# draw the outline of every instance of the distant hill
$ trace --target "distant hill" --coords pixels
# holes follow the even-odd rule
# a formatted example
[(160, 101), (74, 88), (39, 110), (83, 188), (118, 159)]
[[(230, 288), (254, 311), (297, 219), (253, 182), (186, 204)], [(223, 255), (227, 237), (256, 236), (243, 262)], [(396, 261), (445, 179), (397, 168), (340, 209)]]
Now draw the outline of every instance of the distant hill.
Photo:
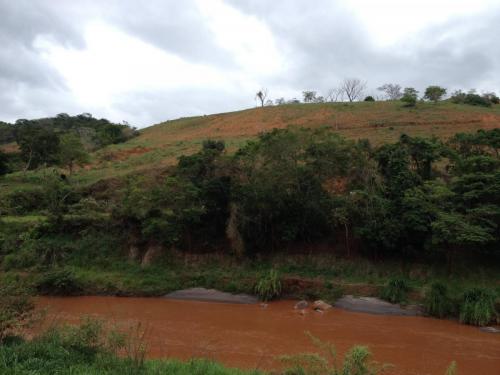
[(87, 113), (74, 116), (62, 113), (54, 117), (43, 118), (30, 120), (26, 119), (19, 119), (13, 124), (6, 123), (0, 121), (0, 146), (4, 151), (11, 152), (17, 150), (13, 144), (16, 139), (16, 130), (25, 127), (34, 127), (51, 130), (56, 133), (72, 132), (78, 135), (87, 149), (94, 150), (109, 144), (122, 142), (132, 137), (135, 131), (127, 124), (115, 124), (106, 119), (98, 119)]

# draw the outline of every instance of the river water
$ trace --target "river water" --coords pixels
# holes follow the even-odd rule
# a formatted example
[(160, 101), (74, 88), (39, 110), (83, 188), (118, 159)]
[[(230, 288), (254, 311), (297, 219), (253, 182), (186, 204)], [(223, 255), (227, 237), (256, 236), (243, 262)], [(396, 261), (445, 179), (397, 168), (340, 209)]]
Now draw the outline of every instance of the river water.
[(457, 361), (459, 375), (500, 375), (500, 334), (485, 333), (474, 327), (467, 326), (451, 321), (420, 317), (384, 316), (351, 312), (335, 308), (323, 313), (308, 311), (303, 315), (293, 309), (294, 301), (282, 301), (270, 303), (266, 308), (260, 306), (173, 300), (158, 298), (86, 297), (40, 297), (37, 303), (39, 307), (48, 309), (47, 321), (78, 323), (83, 315), (97, 316), (121, 327), (130, 327), (131, 332), (138, 332), (135, 328), (140, 324), (140, 331), (144, 331), (143, 340), (147, 347), (147, 355), (152, 358), (169, 357), (184, 359), (195, 357), (208, 357), (233, 367), (271, 369), (281, 368), (280, 361), (275, 358), (281, 355), (315, 351), (314, 347), (305, 332), (309, 332), (320, 339), (334, 343), (339, 353), (343, 354), (351, 346), (360, 344), (368, 346), (377, 362), (393, 364), (394, 368), (388, 373), (411, 375), (443, 375), (451, 361)]

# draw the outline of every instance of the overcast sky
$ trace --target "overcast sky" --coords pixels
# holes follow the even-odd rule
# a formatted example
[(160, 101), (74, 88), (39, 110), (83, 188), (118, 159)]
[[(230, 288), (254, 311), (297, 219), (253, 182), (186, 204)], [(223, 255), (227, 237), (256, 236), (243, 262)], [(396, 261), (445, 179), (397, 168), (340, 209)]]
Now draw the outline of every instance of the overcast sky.
[(19, 118), (36, 118), (64, 112), (71, 114), (86, 112), (118, 122), (125, 120), (139, 127), (178, 117), (236, 110), (255, 106), (255, 93), (262, 87), (268, 88), (270, 97), (300, 98), (302, 90), (314, 90), (324, 94), (346, 77), (357, 77), (368, 82), (367, 94), (378, 94), (375, 88), (389, 81), (421, 89), (430, 84), (444, 85), (450, 91), (457, 88), (500, 91), (500, 0), (490, 0), (181, 0), (0, 0), (0, 120), (13, 121)]

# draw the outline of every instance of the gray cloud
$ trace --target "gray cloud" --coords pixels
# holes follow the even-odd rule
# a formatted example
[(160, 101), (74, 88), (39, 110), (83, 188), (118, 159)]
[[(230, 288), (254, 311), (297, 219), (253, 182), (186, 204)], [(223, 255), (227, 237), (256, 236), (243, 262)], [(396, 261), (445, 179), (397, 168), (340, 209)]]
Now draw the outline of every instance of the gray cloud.
[[(316, 0), (313, 5), (305, 1), (224, 0), (230, 5), (244, 14), (254, 16), (268, 27), (286, 63), (282, 70), (258, 84), (269, 87), (272, 96), (278, 96), (280, 90), (300, 96), (301, 90), (314, 89), (324, 93), (346, 77), (358, 77), (367, 81), (372, 90), (385, 82), (395, 82), (421, 89), (430, 84), (440, 84), (450, 88), (486, 88), (492, 90), (500, 90), (500, 53), (496, 39), (500, 31), (500, 6), (492, 7), (487, 13), (456, 17), (445, 22), (428, 27), (417, 34), (408, 36), (396, 45), (377, 47), (369, 31), (349, 8), (340, 1)], [(223, 72), (229, 71), (238, 74), (238, 65), (230, 51), (217, 43), (206, 18), (199, 10), (195, 1), (152, 0), (145, 2), (130, 0), (111, 0), (106, 2), (94, 0), (71, 1), (57, 0), (0, 0), (0, 44), (0, 120), (52, 115), (61, 112), (70, 113), (92, 111), (79, 105), (60, 73), (43, 58), (35, 42), (42, 37), (67, 48), (85, 50), (84, 29), (90, 21), (100, 21), (175, 55), (188, 62), (214, 67)], [(149, 91), (142, 89), (117, 95), (106, 107), (96, 109), (96, 116), (110, 116), (114, 121), (128, 120), (141, 126), (178, 116), (218, 112), (253, 106), (253, 94), (237, 90), (238, 84), (232, 84), (233, 90), (210, 87), (172, 91), (160, 89)]]

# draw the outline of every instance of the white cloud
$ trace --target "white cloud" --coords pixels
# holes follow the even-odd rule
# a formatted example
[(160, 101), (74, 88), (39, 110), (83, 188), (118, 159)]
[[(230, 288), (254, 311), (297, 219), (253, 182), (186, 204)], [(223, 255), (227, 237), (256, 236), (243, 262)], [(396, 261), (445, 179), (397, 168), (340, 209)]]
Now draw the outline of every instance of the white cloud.
[(301, 91), (311, 89), (323, 94), (346, 76), (356, 76), (367, 81), (371, 88), (390, 81), (419, 88), (431, 84), (441, 84), (452, 88), (500, 90), (500, 76), (496, 68), (500, 62), (500, 50), (496, 47), (499, 30), (500, 3), (496, 0), (317, 0), (310, 2), (295, 0), (150, 0), (144, 4), (131, 0), (83, 0), (77, 4), (68, 1), (38, 0), (35, 5), (29, 0), (0, 0), (0, 13), (6, 16), (0, 26), (0, 119), (10, 121), (20, 118), (53, 115), (60, 112), (86, 112), (115, 121), (126, 120), (141, 127), (170, 118), (240, 109), (254, 105), (254, 93), (262, 87), (268, 87), (271, 97), (300, 97)]
[(404, 39), (427, 28), (445, 23), (451, 19), (463, 16), (471, 16), (499, 6), (498, 0), (373, 0), (351, 0), (345, 3), (362, 23), (378, 46), (388, 46)]

